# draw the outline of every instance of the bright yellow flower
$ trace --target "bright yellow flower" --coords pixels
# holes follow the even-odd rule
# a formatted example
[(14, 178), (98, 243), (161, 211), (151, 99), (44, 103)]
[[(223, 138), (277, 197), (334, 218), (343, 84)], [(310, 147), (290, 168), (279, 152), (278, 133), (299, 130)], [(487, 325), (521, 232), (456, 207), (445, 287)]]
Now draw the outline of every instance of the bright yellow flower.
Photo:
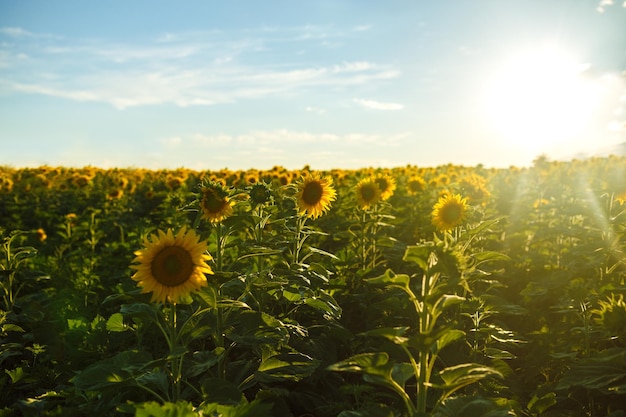
[(331, 202), (336, 199), (336, 192), (333, 186), (331, 177), (321, 177), (317, 174), (311, 174), (301, 180), (298, 184), (298, 191), (296, 199), (300, 214), (306, 213), (306, 217), (316, 218), (325, 213), (330, 207)]
[(175, 236), (170, 229), (166, 232), (159, 230), (157, 235), (152, 234), (150, 240), (147, 236), (144, 240), (145, 248), (135, 252), (136, 258), (132, 261), (139, 264), (129, 266), (137, 271), (132, 277), (142, 289), (142, 293), (152, 293), (151, 302), (163, 302), (167, 301), (175, 303), (188, 296), (193, 292), (208, 285), (205, 274), (214, 274), (207, 262), (212, 259), (210, 255), (206, 254), (207, 242), (200, 242), (197, 234), (192, 230), (187, 231), (184, 226)]
[(392, 176), (385, 174), (380, 174), (373, 178), (378, 187), (380, 191), (381, 195), (380, 197), (382, 201), (389, 199), (393, 194), (396, 188), (396, 184), (395, 180)]
[(424, 179), (422, 177), (418, 176), (413, 176), (408, 179), (407, 184), (407, 190), (409, 194), (414, 195), (415, 195), (422, 191), (426, 188), (426, 183)]
[(40, 229), (37, 229), (35, 234), (36, 234), (37, 239), (41, 242), (45, 241), (47, 239), (47, 235), (44, 229), (42, 228), (38, 228)]
[(355, 188), (357, 203), (361, 208), (366, 209), (375, 204), (381, 200), (381, 192), (379, 186), (373, 178), (364, 178), (358, 182)]
[(462, 198), (459, 194), (444, 194), (433, 207), (432, 216), (432, 221), (433, 223), (439, 231), (447, 231), (452, 229), (464, 221), (469, 207), (466, 198)]

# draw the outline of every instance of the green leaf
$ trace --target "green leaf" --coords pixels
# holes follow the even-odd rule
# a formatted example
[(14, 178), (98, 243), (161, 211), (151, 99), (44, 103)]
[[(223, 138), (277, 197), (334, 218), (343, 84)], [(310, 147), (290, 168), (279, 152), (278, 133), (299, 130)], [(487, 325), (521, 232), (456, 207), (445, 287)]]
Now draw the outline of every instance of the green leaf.
[(495, 219), (489, 220), (481, 222), (478, 226), (472, 228), (468, 228), (467, 232), (463, 237), (469, 238), (478, 234), (498, 223), (501, 219), (502, 218), (497, 218)]
[(25, 332), (25, 330), (21, 327), (20, 326), (15, 324), (11, 324), (7, 323), (2, 325), (2, 333), (11, 331), (16, 332)]
[(608, 394), (622, 394), (626, 393), (626, 348), (612, 348), (600, 352), (594, 357), (582, 360), (573, 364), (571, 368), (567, 371), (557, 386), (557, 389), (565, 389), (574, 386), (580, 386), (590, 389), (595, 389)]
[(495, 348), (486, 348), (485, 351), (485, 356), (486, 356), (493, 359), (512, 359), (516, 358), (516, 356), (508, 351)]
[(199, 415), (194, 409), (193, 404), (182, 400), (175, 403), (169, 402), (162, 404), (153, 401), (137, 405), (135, 413), (135, 417), (198, 417)]
[(203, 414), (201, 415), (208, 416), (231, 417), (275, 417), (271, 414), (272, 404), (270, 403), (263, 403), (257, 399), (248, 403), (242, 403), (235, 406), (231, 405), (225, 405), (214, 403), (204, 404), (202, 408)]
[(389, 356), (386, 352), (360, 353), (347, 359), (329, 366), (327, 370), (333, 371), (358, 373), (363, 374), (366, 381), (389, 387), (399, 393), (398, 386), (403, 387), (406, 381), (414, 375), (412, 367), (408, 364), (403, 363), (397, 364), (389, 361)]
[(237, 315), (236, 320), (233, 319), (232, 327), (226, 331), (226, 336), (232, 340), (242, 345), (255, 346), (267, 344), (278, 345), (286, 341), (289, 337), (289, 332), (283, 323), (276, 318), (266, 313), (261, 313), (254, 311), (242, 310)]
[(158, 313), (155, 306), (151, 304), (143, 303), (135, 303), (131, 304), (125, 304), (120, 307), (120, 312), (123, 316), (133, 318), (139, 319), (143, 319), (149, 321), (156, 321)]
[(373, 278), (365, 279), (364, 281), (370, 284), (375, 285), (379, 285), (398, 286), (402, 288), (408, 288), (410, 281), (410, 276), (403, 274), (396, 275), (392, 270), (388, 269), (383, 275)]
[(481, 252), (476, 252), (471, 255), (474, 261), (476, 266), (486, 262), (497, 261), (510, 261), (511, 259), (510, 257), (502, 253), (494, 251), (485, 251)]
[(555, 392), (550, 392), (539, 398), (536, 394), (535, 394), (528, 403), (527, 407), (530, 412), (534, 414), (541, 414), (549, 408), (557, 403), (556, 396)]
[(188, 371), (188, 376), (193, 377), (198, 375), (207, 373), (211, 373), (211, 369), (217, 364), (220, 359), (225, 353), (225, 348), (221, 347), (217, 347), (211, 351), (206, 351), (194, 352), (191, 358), (193, 364), (190, 367)]
[(207, 286), (201, 289), (201, 290), (194, 293), (196, 295), (201, 299), (205, 306), (209, 308), (216, 309), (217, 307), (217, 302), (218, 296), (216, 288), (212, 285)]
[(318, 368), (320, 361), (302, 353), (294, 352), (289, 352), (271, 356), (262, 361), (259, 367), (255, 373), (255, 378), (262, 382), (289, 381), (298, 381), (312, 374)]
[(379, 328), (368, 331), (361, 334), (361, 335), (369, 337), (383, 337), (391, 341), (396, 344), (401, 345), (405, 344), (410, 339), (404, 336), (411, 327), (405, 326), (401, 327), (391, 327)]
[(22, 367), (17, 367), (16, 369), (10, 370), (5, 369), (5, 373), (10, 377), (12, 383), (14, 384), (25, 378), (27, 374), (24, 371)]
[(425, 272), (428, 268), (428, 264), (430, 255), (434, 248), (430, 245), (415, 245), (413, 246), (408, 246), (406, 249), (402, 260), (406, 262), (411, 262), (415, 263)]
[(106, 321), (106, 330), (113, 332), (123, 332), (129, 330), (129, 326), (124, 324), (124, 316), (120, 313), (115, 313)]
[(246, 400), (243, 394), (233, 382), (214, 377), (210, 377), (208, 378), (204, 378), (202, 384), (202, 389), (204, 402), (211, 403), (215, 403), (225, 405), (237, 405)]
[(437, 339), (435, 347), (435, 353), (439, 353), (442, 349), (451, 343), (464, 338), (465, 332), (461, 330), (457, 329), (449, 329), (441, 334)]
[(512, 417), (516, 415), (508, 404), (499, 404), (495, 401), (491, 399), (479, 397), (455, 397), (447, 399), (437, 406), (433, 413), (433, 417)]
[(339, 260), (339, 258), (333, 254), (329, 252), (310, 246), (308, 249), (310, 252), (320, 254), (331, 258), (335, 260)]
[(385, 352), (375, 352), (373, 353), (364, 353), (355, 355), (345, 360), (336, 363), (329, 366), (327, 369), (331, 371), (364, 373), (368, 373), (380, 375), (381, 373), (380, 369), (385, 369), (389, 359), (389, 355)]
[(310, 297), (305, 298), (304, 303), (312, 307), (322, 311), (326, 313), (331, 317), (335, 319), (339, 319), (342, 313), (342, 309), (333, 297), (326, 293), (322, 291), (316, 296)]
[(502, 374), (496, 370), (490, 367), (475, 363), (465, 363), (445, 368), (439, 372), (439, 376), (443, 381), (444, 385), (432, 384), (443, 391), (440, 397), (442, 401), (447, 398), (456, 391), (466, 386), (477, 382), (489, 376), (495, 376), (502, 377)]
[(94, 363), (80, 372), (70, 380), (75, 386), (79, 390), (91, 391), (113, 386), (120, 387), (126, 383), (133, 382), (135, 377), (139, 375), (138, 370), (153, 359), (147, 352), (141, 351), (124, 351), (114, 356)]

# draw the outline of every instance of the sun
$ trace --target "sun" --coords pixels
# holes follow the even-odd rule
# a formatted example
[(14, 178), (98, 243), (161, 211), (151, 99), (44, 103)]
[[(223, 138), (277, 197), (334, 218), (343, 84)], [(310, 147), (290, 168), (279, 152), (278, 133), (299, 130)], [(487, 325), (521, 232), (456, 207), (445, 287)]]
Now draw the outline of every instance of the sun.
[(484, 106), (487, 118), (492, 128), (505, 140), (511, 144), (517, 144), (528, 151), (540, 153), (580, 140), (589, 127), (597, 101), (597, 88), (586, 75), (589, 65), (578, 60), (563, 48), (553, 45), (523, 49), (512, 54), (493, 69), (484, 92)]

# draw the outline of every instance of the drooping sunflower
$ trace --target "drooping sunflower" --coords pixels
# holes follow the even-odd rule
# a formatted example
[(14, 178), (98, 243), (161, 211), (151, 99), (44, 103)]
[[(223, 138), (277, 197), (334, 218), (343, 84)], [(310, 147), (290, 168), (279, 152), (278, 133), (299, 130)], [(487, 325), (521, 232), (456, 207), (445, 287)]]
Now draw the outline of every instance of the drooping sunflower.
[(145, 248), (135, 252), (136, 257), (133, 262), (139, 264), (129, 266), (136, 271), (132, 277), (142, 289), (142, 293), (152, 293), (151, 302), (163, 302), (168, 301), (175, 303), (188, 296), (192, 292), (208, 285), (205, 274), (213, 274), (212, 270), (206, 262), (212, 259), (210, 255), (206, 254), (207, 243), (199, 240), (199, 236), (192, 230), (187, 230), (184, 226), (175, 236), (170, 228), (165, 232), (159, 229), (158, 233), (144, 239)]
[(332, 185), (332, 177), (322, 177), (317, 174), (312, 174), (305, 177), (297, 184), (298, 190), (296, 197), (297, 204), (299, 208), (299, 213), (315, 219), (325, 213), (330, 207), (331, 202), (336, 199), (336, 191)]
[(228, 196), (228, 192), (224, 187), (217, 183), (212, 182), (202, 187), (201, 192), (200, 206), (202, 213), (202, 217), (212, 223), (218, 223), (233, 214), (232, 202), (230, 200)]
[(375, 183), (377, 184), (381, 194), (381, 200), (384, 201), (390, 198), (393, 194), (396, 188), (396, 183), (395, 179), (391, 176), (386, 174), (378, 174), (374, 179)]
[(433, 207), (432, 216), (432, 221), (433, 223), (439, 231), (447, 231), (452, 229), (463, 222), (465, 220), (469, 207), (467, 202), (467, 198), (463, 198), (458, 194), (444, 194)]
[(359, 207), (366, 209), (373, 205), (381, 200), (381, 192), (379, 187), (376, 182), (373, 178), (365, 178), (360, 180), (357, 184), (355, 188), (356, 197)]

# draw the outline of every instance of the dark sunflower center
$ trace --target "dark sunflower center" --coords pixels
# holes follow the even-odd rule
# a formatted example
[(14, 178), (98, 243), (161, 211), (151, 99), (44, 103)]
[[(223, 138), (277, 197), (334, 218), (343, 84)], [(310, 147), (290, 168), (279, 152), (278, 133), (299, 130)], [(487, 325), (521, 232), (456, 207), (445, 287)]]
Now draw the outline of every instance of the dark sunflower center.
[(165, 286), (174, 287), (182, 284), (188, 280), (193, 272), (194, 266), (191, 254), (184, 248), (177, 246), (167, 246), (155, 255), (151, 265), (152, 273), (156, 281)]
[(415, 192), (423, 190), (422, 189), (422, 183), (421, 183), (418, 181), (413, 181), (409, 182), (409, 188), (410, 190)]
[(302, 196), (302, 200), (308, 205), (312, 206), (318, 204), (321, 200), (323, 193), (323, 185), (316, 181), (306, 184), (303, 190)]
[(363, 201), (368, 202), (373, 201), (376, 197), (376, 190), (372, 187), (366, 187), (368, 186), (361, 188), (361, 196), (363, 200)]
[(379, 178), (375, 180), (375, 181), (378, 186), (380, 190), (380, 191), (384, 193), (388, 188), (389, 187), (389, 183), (383, 178)]
[(462, 213), (462, 207), (457, 204), (450, 204), (443, 207), (441, 211), (441, 216), (444, 221), (449, 224), (453, 224), (459, 221), (461, 217)]
[(217, 213), (221, 211), (224, 207), (227, 202), (224, 198), (219, 198), (214, 191), (207, 191), (204, 195), (202, 203), (205, 210), (211, 213)]
[(263, 185), (256, 185), (251, 189), (250, 193), (250, 197), (253, 201), (254, 203), (258, 204), (262, 204), (268, 201), (270, 196), (270, 193), (268, 189)]

